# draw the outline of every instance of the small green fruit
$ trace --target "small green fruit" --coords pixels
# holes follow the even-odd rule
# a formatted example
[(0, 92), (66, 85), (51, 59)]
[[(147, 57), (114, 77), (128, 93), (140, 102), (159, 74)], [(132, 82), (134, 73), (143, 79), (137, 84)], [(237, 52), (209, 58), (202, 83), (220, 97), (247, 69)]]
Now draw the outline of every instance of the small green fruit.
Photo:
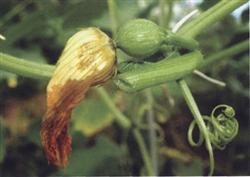
[(129, 55), (138, 58), (144, 58), (152, 55), (159, 50), (161, 46), (164, 41), (165, 33), (165, 31), (156, 24), (151, 21), (144, 19), (136, 19), (131, 21), (130, 21), (119, 28), (117, 35), (115, 40), (117, 47), (121, 49)]

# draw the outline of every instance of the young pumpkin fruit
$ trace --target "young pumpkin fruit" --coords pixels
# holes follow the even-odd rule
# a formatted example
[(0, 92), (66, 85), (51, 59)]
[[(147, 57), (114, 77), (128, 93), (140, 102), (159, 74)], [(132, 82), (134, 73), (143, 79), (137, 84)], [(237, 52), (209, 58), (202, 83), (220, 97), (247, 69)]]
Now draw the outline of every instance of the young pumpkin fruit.
[(83, 99), (85, 94), (91, 86), (101, 84), (111, 78), (115, 70), (116, 56), (112, 41), (105, 33), (96, 28), (86, 28), (78, 32), (69, 39), (57, 63), (56, 68), (50, 81), (47, 87), (47, 111), (43, 119), (41, 131), (41, 137), (43, 146), (49, 163), (59, 167), (65, 167), (68, 162), (68, 157), (71, 150), (71, 138), (68, 134), (68, 125), (71, 115), (72, 109)]
[(135, 19), (126, 23), (119, 28), (115, 40), (116, 46), (122, 50), (129, 55), (138, 59), (142, 60), (153, 55), (154, 54), (159, 51), (164, 50), (164, 48), (172, 46), (180, 48), (184, 48), (190, 50), (195, 50), (198, 46), (198, 42), (193, 39), (186, 38), (173, 33), (159, 26), (153, 22), (149, 20), (145, 19)]
[(137, 58), (144, 58), (153, 54), (158, 51), (162, 44), (163, 44), (165, 35), (165, 31), (156, 24), (151, 21), (144, 19), (136, 19), (130, 21), (126, 23), (122, 26), (119, 29), (115, 39), (116, 44), (118, 48), (120, 48), (127, 53), (127, 54)]

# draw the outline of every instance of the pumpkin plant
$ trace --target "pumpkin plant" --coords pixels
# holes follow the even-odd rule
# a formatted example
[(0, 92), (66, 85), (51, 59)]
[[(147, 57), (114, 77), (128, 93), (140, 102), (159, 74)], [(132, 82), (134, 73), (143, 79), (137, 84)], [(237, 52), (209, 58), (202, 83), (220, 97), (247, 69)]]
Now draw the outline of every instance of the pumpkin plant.
[[(41, 129), (41, 139), (48, 162), (59, 167), (65, 167), (68, 163), (68, 157), (71, 151), (71, 138), (68, 134), (69, 123), (72, 110), (82, 101), (84, 101), (84, 96), (90, 88), (101, 85), (110, 80), (121, 90), (130, 94), (136, 92), (145, 92), (147, 96), (152, 98), (151, 87), (160, 85), (172, 81), (176, 82), (181, 90), (184, 98), (194, 118), (189, 127), (187, 134), (188, 140), (191, 146), (200, 146), (204, 143), (209, 155), (209, 160), (210, 168), (209, 175), (212, 175), (214, 170), (214, 157), (213, 150), (214, 148), (222, 150), (234, 139), (238, 132), (239, 126), (234, 108), (225, 104), (218, 105), (212, 110), (210, 115), (202, 115), (189, 88), (185, 80), (186, 77), (197, 73), (204, 78), (215, 83), (222, 83), (213, 79), (204, 76), (197, 70), (217, 62), (221, 57), (237, 53), (247, 48), (247, 41), (219, 52), (219, 54), (212, 54), (209, 58), (204, 59), (203, 51), (200, 50), (199, 43), (196, 38), (202, 31), (223, 18), (246, 2), (246, 0), (239, 0), (231, 1), (223, 0), (193, 19), (189, 22), (181, 21), (182, 24), (173, 30), (168, 29), (163, 25), (159, 25), (150, 20), (140, 18), (131, 20), (118, 26), (118, 21), (115, 16), (119, 16), (116, 5), (114, 0), (108, 0), (110, 15), (113, 25), (113, 39), (96, 27), (83, 28), (69, 38), (60, 57), (59, 58), (56, 65), (40, 64), (21, 59), (4, 53), (0, 53), (0, 69), (35, 79), (49, 80), (47, 87), (47, 110), (43, 118)], [(132, 130), (134, 137), (138, 144), (145, 167), (147, 175), (157, 175), (157, 167), (152, 158), (151, 160), (143, 138), (139, 129), (140, 126), (122, 113), (115, 105), (108, 93), (102, 86), (95, 90), (101, 97), (115, 116), (118, 124), (125, 130)], [(199, 137), (197, 143), (193, 137), (193, 132), (196, 126), (199, 128)], [(121, 56), (118, 50), (124, 53), (128, 57), (126, 60), (120, 61)], [(0, 36), (2, 40), (4, 37)]]

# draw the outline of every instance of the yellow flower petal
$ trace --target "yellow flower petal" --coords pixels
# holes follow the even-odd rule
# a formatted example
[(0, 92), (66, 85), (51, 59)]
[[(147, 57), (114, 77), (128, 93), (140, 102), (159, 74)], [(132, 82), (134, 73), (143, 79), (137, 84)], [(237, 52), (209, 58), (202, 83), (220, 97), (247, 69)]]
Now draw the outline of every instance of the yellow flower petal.
[(47, 87), (47, 111), (44, 117), (42, 126), (41, 135), (42, 141), (48, 161), (56, 166), (63, 167), (67, 165), (68, 160), (68, 156), (71, 150), (71, 137), (67, 135), (68, 124), (71, 114), (72, 109), (81, 101), (90, 87), (104, 82), (110, 78), (114, 73), (116, 61), (116, 56), (112, 41), (105, 33), (96, 28), (88, 28), (80, 31), (74, 35), (69, 39), (61, 56), (58, 61), (54, 74)]

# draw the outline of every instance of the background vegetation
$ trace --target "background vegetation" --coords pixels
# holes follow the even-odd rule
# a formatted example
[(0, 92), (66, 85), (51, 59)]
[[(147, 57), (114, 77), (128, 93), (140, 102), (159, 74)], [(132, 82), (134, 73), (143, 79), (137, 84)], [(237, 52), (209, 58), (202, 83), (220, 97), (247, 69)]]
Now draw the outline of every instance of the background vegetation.
[[(73, 149), (68, 167), (60, 170), (48, 165), (41, 146), (39, 133), (41, 120), (46, 108), (46, 87), (47, 81), (43, 81), (26, 78), (11, 73), (0, 71), (0, 120), (1, 127), (0, 172), (1, 176), (44, 176), (67, 175), (142, 175), (146, 173), (139, 149), (131, 132), (124, 130), (114, 121), (115, 117), (94, 89), (88, 92), (86, 99), (76, 108), (73, 114), (70, 131), (73, 138)], [(205, 10), (218, 1), (208, 1), (174, 1), (167, 0), (162, 7), (162, 1), (152, 0), (117, 0), (118, 24), (111, 23), (107, 1), (103, 0), (72, 0), (68, 1), (54, 0), (2, 0), (0, 4), (0, 33), (6, 37), (5, 41), (0, 41), (1, 52), (6, 53), (40, 63), (55, 64), (65, 44), (66, 40), (80, 28), (92, 26), (97, 26), (111, 36), (114, 25), (119, 25), (131, 19), (138, 18), (147, 18), (170, 28), (185, 15), (195, 8)], [(157, 157), (159, 175), (200, 175), (207, 174), (208, 166), (208, 159), (206, 150), (203, 146), (199, 148), (193, 148), (188, 144), (186, 135), (188, 127), (193, 118), (188, 109), (175, 82), (150, 89), (154, 98), (148, 98), (145, 92), (127, 94), (117, 89), (111, 81), (104, 86), (119, 109), (135, 123), (139, 122), (142, 127), (141, 131), (149, 147), (152, 146), (148, 129), (153, 125), (148, 123), (148, 114), (152, 114), (156, 122), (160, 125), (157, 129), (156, 146), (159, 153)], [(223, 88), (212, 84), (196, 76), (187, 78), (202, 113), (208, 115), (217, 104), (226, 103), (234, 107), (236, 111), (236, 116), (240, 126), (239, 134), (232, 143), (230, 143), (224, 151), (215, 150), (215, 175), (249, 175), (249, 148), (249, 61), (248, 50), (226, 58), (202, 70), (208, 75), (223, 81), (228, 85)], [(202, 33), (198, 38), (204, 55), (208, 56), (240, 42), (248, 38), (249, 9), (245, 9), (233, 15), (228, 16)], [(127, 57), (123, 54), (119, 53), (122, 59)], [(164, 21), (161, 21), (162, 14), (166, 17)], [(151, 111), (146, 111), (149, 107)]]

